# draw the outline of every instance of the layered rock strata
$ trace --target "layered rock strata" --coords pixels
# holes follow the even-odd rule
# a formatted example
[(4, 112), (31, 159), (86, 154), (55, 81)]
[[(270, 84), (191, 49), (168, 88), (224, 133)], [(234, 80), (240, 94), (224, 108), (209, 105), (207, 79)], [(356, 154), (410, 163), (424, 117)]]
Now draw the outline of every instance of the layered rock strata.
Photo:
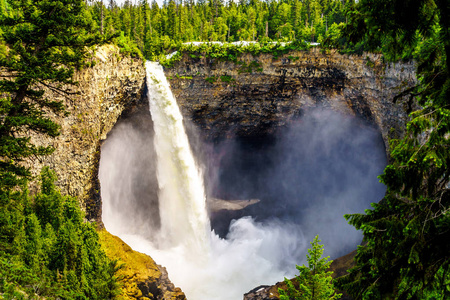
[(400, 99), (394, 104), (394, 96), (415, 83), (414, 65), (410, 63), (385, 64), (380, 55), (373, 54), (355, 55), (343, 55), (333, 51), (325, 53), (316, 47), (308, 51), (298, 51), (275, 57), (271, 54), (261, 54), (257, 56), (250, 54), (244, 54), (235, 62), (184, 54), (181, 60), (166, 70), (173, 92), (185, 117), (191, 120), (200, 127), (205, 138), (211, 140), (235, 135), (242, 136), (263, 136), (284, 126), (313, 107), (329, 108), (343, 113), (358, 116), (379, 128), (386, 145), (389, 138), (401, 136), (407, 119), (408, 103), (405, 99)]
[[(253, 55), (245, 54), (239, 58), (239, 62), (221, 61), (217, 59), (192, 57), (186, 55), (172, 68), (165, 70), (184, 117), (193, 121), (200, 128), (205, 139), (210, 140), (232, 136), (263, 136), (285, 126), (312, 107), (329, 108), (347, 114), (359, 116), (380, 129), (386, 144), (389, 138), (401, 136), (407, 119), (408, 103), (403, 98), (394, 103), (394, 96), (415, 83), (414, 66), (410, 64), (385, 64), (379, 55), (367, 54), (360, 56), (341, 55), (335, 52), (323, 53), (317, 48), (306, 52), (294, 52), (276, 57), (270, 54)], [(54, 145), (56, 150), (52, 155), (28, 162), (34, 175), (38, 175), (42, 166), (47, 165), (54, 169), (58, 176), (57, 184), (63, 193), (78, 197), (86, 211), (87, 219), (101, 224), (101, 209), (100, 186), (97, 178), (100, 154), (100, 145), (124, 111), (146, 106), (144, 102), (145, 71), (142, 60), (122, 56), (117, 48), (112, 46), (104, 46), (97, 50), (93, 61), (95, 66), (76, 72), (75, 79), (80, 84), (70, 90), (78, 94), (67, 96), (49, 91), (50, 98), (61, 100), (67, 109), (69, 116), (55, 115), (50, 116), (61, 126), (61, 135), (54, 139), (33, 135), (32, 140), (39, 145)], [(165, 295), (164, 284), (148, 279), (133, 282), (138, 289), (132, 288), (127, 295), (143, 299), (158, 295), (153, 299), (182, 299), (183, 295), (177, 290), (170, 288), (176, 295)], [(157, 274), (164, 274), (163, 268), (152, 267)]]
[[(146, 73), (142, 59), (122, 55), (117, 47), (108, 45), (96, 49), (92, 62), (93, 66), (76, 72), (74, 78), (78, 85), (64, 88), (70, 91), (70, 96), (46, 89), (46, 96), (51, 99), (62, 101), (69, 115), (48, 115), (61, 127), (59, 136), (52, 139), (37, 134), (32, 136), (32, 141), (38, 145), (53, 145), (56, 150), (52, 155), (28, 161), (32, 174), (37, 176), (43, 166), (48, 166), (55, 170), (58, 176), (57, 185), (62, 193), (77, 197), (85, 210), (87, 220), (97, 222), (101, 228), (101, 210), (100, 185), (98, 179), (98, 172), (100, 157), (100, 146), (120, 117), (132, 114), (134, 110), (148, 109), (148, 103), (144, 94)], [(120, 239), (103, 230), (99, 232), (102, 246), (109, 257), (117, 260), (125, 265), (119, 272), (123, 285), (121, 299), (162, 300), (185, 300), (184, 293), (170, 282), (166, 269), (158, 265), (148, 256), (134, 251)], [(37, 189), (33, 185), (30, 190)]]
[(49, 115), (60, 127), (61, 134), (55, 138), (50, 138), (39, 135), (32, 135), (32, 141), (39, 145), (53, 145), (57, 150), (51, 155), (30, 161), (33, 174), (37, 176), (43, 166), (48, 166), (56, 171), (58, 178), (57, 184), (63, 194), (69, 194), (78, 198), (86, 212), (87, 219), (101, 224), (101, 211), (100, 186), (97, 178), (100, 155), (100, 145), (125, 109), (132, 109), (141, 99), (145, 83), (145, 68), (141, 59), (123, 56), (117, 47), (109, 45), (97, 49), (92, 60), (94, 66), (75, 72), (74, 79), (80, 84), (76, 86), (66, 87), (72, 95), (64, 95), (55, 91), (47, 90), (45, 95), (52, 99), (62, 101), (69, 115)]

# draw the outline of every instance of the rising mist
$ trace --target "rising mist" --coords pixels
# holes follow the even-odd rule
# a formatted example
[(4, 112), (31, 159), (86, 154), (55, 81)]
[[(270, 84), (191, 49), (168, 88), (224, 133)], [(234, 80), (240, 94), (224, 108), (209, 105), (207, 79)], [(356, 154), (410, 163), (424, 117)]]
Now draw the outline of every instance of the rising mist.
[[(354, 249), (363, 236), (346, 223), (343, 214), (363, 211), (372, 202), (380, 201), (385, 190), (376, 178), (386, 163), (382, 139), (377, 131), (354, 118), (329, 111), (317, 109), (305, 112), (302, 117), (280, 129), (274, 135), (262, 137), (238, 137), (209, 144), (202, 144), (201, 139), (190, 137), (197, 142), (197, 165), (205, 166), (203, 172), (207, 188), (207, 197), (235, 200), (259, 198), (260, 202), (239, 211), (218, 211), (210, 214), (212, 228), (206, 228), (193, 231), (205, 230), (204, 249), (200, 254), (192, 248), (181, 227), (178, 231), (179, 240), (168, 234), (162, 223), (181, 221), (191, 227), (193, 221), (187, 221), (194, 213), (183, 215), (184, 209), (175, 209), (168, 215), (164, 207), (173, 197), (161, 192), (161, 172), (173, 167), (158, 167), (163, 152), (167, 160), (181, 152), (170, 148), (158, 149), (158, 163), (155, 153), (153, 125), (149, 113), (140, 113), (118, 123), (102, 146), (99, 176), (103, 203), (103, 221), (108, 230), (121, 238), (136, 250), (150, 255), (160, 264), (168, 268), (170, 279), (184, 291), (189, 299), (202, 300), (242, 300), (242, 294), (261, 284), (272, 284), (296, 273), (295, 264), (304, 264), (306, 250), (315, 235), (319, 234), (325, 246), (326, 255), (336, 257)], [(190, 160), (177, 158), (178, 165)], [(165, 181), (180, 174), (176, 172)], [(167, 121), (175, 117), (162, 117)], [(177, 133), (175, 138), (179, 139), (182, 134)]]

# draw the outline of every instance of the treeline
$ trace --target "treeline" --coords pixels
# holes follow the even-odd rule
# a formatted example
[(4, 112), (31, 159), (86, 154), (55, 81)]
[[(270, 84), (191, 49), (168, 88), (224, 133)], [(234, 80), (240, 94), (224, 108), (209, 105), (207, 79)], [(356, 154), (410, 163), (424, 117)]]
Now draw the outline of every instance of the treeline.
[(116, 35), (118, 44), (128, 51), (133, 52), (138, 50), (147, 58), (151, 58), (157, 55), (179, 43), (193, 41), (220, 41), (224, 42), (245, 41), (289, 41), (298, 40), (310, 42), (322, 42), (324, 38), (331, 35), (338, 37), (338, 24), (345, 22), (345, 11), (354, 4), (354, 0), (290, 0), (272, 1), (255, 0), (234, 2), (236, 1), (210, 0), (189, 1), (177, 0), (165, 1), (161, 7), (155, 1), (151, 2), (144, 0), (134, 3), (128, 0), (121, 6), (117, 5), (115, 1), (89, 1), (89, 10), (96, 22), (97, 30), (106, 36)]
[(60, 135), (60, 126), (50, 118), (50, 112), (62, 115), (66, 114), (63, 104), (48, 96), (45, 88), (70, 98), (72, 94), (68, 88), (76, 83), (73, 79), (74, 70), (89, 66), (90, 48), (107, 41), (96, 30), (97, 26), (84, 0), (39, 1), (19, 0), (2, 0), (0, 4), (0, 66), (2, 73), (0, 80), (0, 299), (113, 299), (120, 291), (116, 272), (118, 267), (117, 262), (109, 260), (101, 248), (94, 224), (86, 222), (79, 203), (75, 198), (63, 195), (54, 187), (55, 174), (44, 167), (41, 178), (41, 191), (33, 196), (28, 193), (28, 184), (35, 180), (27, 166), (40, 156), (52, 153), (55, 148), (50, 144), (34, 144), (30, 137), (33, 132), (43, 137), (41, 141)]

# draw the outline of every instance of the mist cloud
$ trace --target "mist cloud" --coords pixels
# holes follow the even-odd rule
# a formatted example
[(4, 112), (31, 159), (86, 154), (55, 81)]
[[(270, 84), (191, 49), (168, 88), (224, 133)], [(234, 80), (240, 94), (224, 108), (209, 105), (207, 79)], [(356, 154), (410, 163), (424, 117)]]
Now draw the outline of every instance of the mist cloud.
[(353, 117), (346, 116), (330, 111), (317, 109), (305, 112), (303, 116), (270, 136), (228, 139), (214, 144), (204, 144), (196, 137), (194, 150), (204, 170), (208, 196), (224, 199), (260, 199), (261, 201), (240, 211), (224, 211), (211, 215), (212, 223), (209, 252), (205, 257), (196, 257), (182, 246), (171, 248), (159, 249), (157, 241), (159, 232), (159, 211), (152, 126), (149, 113), (139, 114), (117, 124), (102, 147), (99, 177), (101, 183), (103, 206), (103, 221), (110, 232), (119, 236), (135, 250), (149, 254), (160, 264), (168, 268), (170, 279), (185, 291), (189, 299), (204, 300), (233, 300), (242, 299), (242, 294), (261, 284), (271, 284), (296, 274), (295, 264), (304, 264), (309, 243), (317, 233), (325, 245), (325, 254), (336, 258), (354, 249), (361, 241), (362, 235), (344, 221), (343, 214), (361, 212), (372, 202), (377, 202), (383, 197), (385, 189), (376, 178), (387, 163), (380, 134), (376, 130)]

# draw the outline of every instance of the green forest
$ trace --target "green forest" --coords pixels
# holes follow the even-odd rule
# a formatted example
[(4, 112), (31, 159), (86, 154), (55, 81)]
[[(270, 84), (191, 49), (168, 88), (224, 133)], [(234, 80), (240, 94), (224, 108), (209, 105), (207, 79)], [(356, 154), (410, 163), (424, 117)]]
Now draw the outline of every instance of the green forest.
[[(51, 138), (60, 134), (58, 125), (49, 118), (48, 113), (67, 114), (62, 103), (46, 97), (43, 86), (71, 97), (65, 87), (78, 84), (72, 78), (76, 70), (89, 67), (90, 50), (99, 44), (113, 43), (119, 46), (123, 54), (153, 60), (173, 51), (186, 49), (183, 43), (194, 41), (213, 42), (258, 41), (262, 46), (285, 42), (292, 43), (282, 51), (295, 49), (305, 51), (313, 44), (323, 49), (335, 48), (342, 53), (357, 55), (365, 51), (381, 53), (385, 62), (415, 59), (417, 84), (398, 95), (416, 103), (420, 109), (411, 112), (404, 137), (391, 140), (389, 164), (379, 178), (387, 187), (386, 196), (364, 213), (345, 216), (351, 225), (364, 233), (364, 243), (358, 247), (356, 266), (345, 276), (335, 281), (335, 286), (357, 299), (450, 299), (450, 47), (450, 4), (448, 0), (370, 0), (348, 1), (343, 0), (229, 1), (213, 0), (165, 1), (162, 5), (144, 0), (117, 5), (114, 1), (54, 0), (0, 0), (0, 65), (3, 73), (0, 81), (0, 299), (113, 299), (119, 294), (120, 280), (116, 274), (121, 264), (108, 259), (100, 247), (96, 225), (86, 222), (76, 199), (61, 194), (54, 185), (55, 177), (53, 170), (44, 167), (40, 178), (33, 178), (23, 161), (52, 153), (54, 147), (34, 145), (29, 132), (36, 132)], [(189, 50), (201, 54), (207, 51), (224, 51), (222, 47), (210, 45)], [(32, 195), (27, 191), (30, 181), (40, 181), (41, 191)], [(235, 59), (239, 52), (230, 55), (216, 54), (219, 59)], [(264, 52), (279, 51), (280, 47), (266, 47)], [(295, 299), (305, 299), (296, 293)]]
[[(126, 51), (150, 59), (184, 42), (197, 41), (207, 42), (212, 41), (231, 42), (240, 41), (258, 41), (262, 43), (273, 41), (286, 42), (296, 40), (301, 40), (309, 42), (321, 42), (330, 35), (336, 38), (339, 31), (339, 25), (346, 21), (345, 11), (353, 5), (353, 1), (328, 0), (318, 1), (314, 0), (300, 1), (266, 1), (256, 0), (247, 2), (201, 1), (167, 1), (160, 7), (156, 1), (150, 2), (146, 0), (136, 2), (126, 1), (120, 6), (113, 1), (87, 1), (85, 17), (91, 21), (91, 31), (98, 32), (106, 39), (112, 39)], [(2, 0), (1, 10), (5, 13), (8, 9), (7, 0)]]
[(234, 2), (225, 3), (219, 0), (211, 1), (167, 1), (160, 8), (155, 0), (151, 3), (145, 0), (135, 5), (126, 0), (123, 6), (119, 7), (112, 1), (105, 3), (98, 2), (92, 6), (92, 15), (99, 27), (100, 31), (107, 35), (121, 34), (118, 41), (124, 45), (128, 42), (131, 47), (136, 47), (147, 58), (151, 58), (165, 50), (184, 42), (197, 41), (219, 41), (224, 42), (247, 41), (257, 41), (261, 42), (303, 40), (311, 42), (321, 42), (329, 32), (335, 35), (339, 24), (346, 20), (344, 12), (346, 3), (338, 0), (324, 1), (309, 0), (305, 1), (263, 1), (259, 0)]

